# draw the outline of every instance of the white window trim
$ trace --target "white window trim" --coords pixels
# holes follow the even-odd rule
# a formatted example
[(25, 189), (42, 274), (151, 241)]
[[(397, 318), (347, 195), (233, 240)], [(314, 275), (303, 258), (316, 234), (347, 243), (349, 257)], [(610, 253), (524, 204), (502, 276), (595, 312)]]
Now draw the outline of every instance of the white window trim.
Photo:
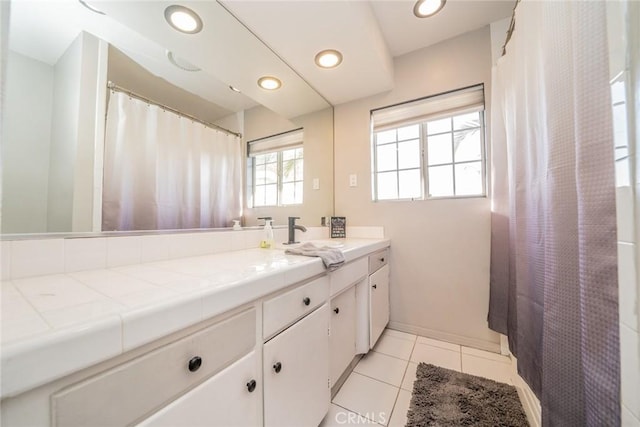
[[(396, 115), (386, 111), (403, 106), (402, 104), (371, 111), (372, 134), (371, 141), (372, 201), (377, 202), (391, 202), (422, 201), (450, 199), (488, 198), (488, 192), (486, 118), (484, 103), (484, 96), (480, 99), (476, 96), (479, 90), (483, 93), (484, 85), (478, 85), (415, 101), (410, 101), (406, 107), (402, 107), (402, 111)], [(452, 155), (452, 162), (441, 165), (452, 165), (453, 195), (441, 196), (429, 196), (429, 168), (437, 165), (428, 165), (426, 122), (433, 120), (465, 114), (475, 111), (479, 113), (480, 121), (481, 153), (482, 193), (471, 195), (455, 195), (455, 165), (469, 163), (475, 163), (479, 160), (455, 162), (455, 155)], [(377, 170), (377, 132), (409, 126), (419, 124), (419, 140), (421, 157), (420, 162), (421, 184), (421, 197), (411, 198), (378, 199), (378, 173), (384, 173)], [(442, 105), (447, 105), (447, 111), (436, 111), (429, 115), (421, 114), (419, 118), (408, 117), (410, 113), (429, 111), (429, 107), (423, 106), (430, 100), (436, 100)], [(461, 102), (456, 109), (452, 110), (453, 103), (442, 102), (448, 96), (454, 97)], [(378, 110), (384, 113), (383, 119), (375, 123), (375, 117)], [(401, 169), (395, 169), (394, 172), (398, 173)], [(398, 117), (403, 117), (403, 121), (399, 121)], [(396, 146), (401, 141), (395, 140)], [(465, 106), (461, 101), (468, 102)], [(443, 133), (454, 133), (453, 128), (452, 131)], [(398, 195), (400, 190), (398, 181)], [(458, 97), (458, 92), (463, 95)], [(475, 95), (469, 95), (475, 91)]]

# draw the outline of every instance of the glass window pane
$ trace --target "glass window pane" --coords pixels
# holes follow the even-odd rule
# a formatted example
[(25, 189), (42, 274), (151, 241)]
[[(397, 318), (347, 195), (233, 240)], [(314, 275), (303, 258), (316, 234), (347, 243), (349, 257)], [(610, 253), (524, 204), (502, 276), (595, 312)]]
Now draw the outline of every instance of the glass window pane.
[(421, 195), (421, 178), (420, 169), (415, 169), (413, 170), (401, 171), (398, 173), (399, 179), (399, 198), (403, 199), (414, 198), (419, 198)]
[(397, 176), (397, 172), (388, 172), (386, 173), (381, 173), (377, 175), (377, 186), (378, 200), (398, 199)]
[(455, 172), (456, 194), (457, 196), (482, 195), (482, 169), (481, 162), (474, 162), (472, 163), (459, 164), (455, 165)]
[(291, 159), (289, 160), (283, 161), (283, 182), (289, 182), (294, 181), (295, 177), (295, 160)]
[(453, 137), (454, 142), (455, 158), (456, 163), (457, 162), (477, 160), (481, 160), (481, 141), (480, 128), (477, 128), (454, 132)]
[(446, 132), (451, 132), (451, 118), (446, 118), (443, 119), (436, 120), (427, 122), (427, 131), (429, 135)]
[(265, 190), (264, 186), (257, 186), (255, 187), (254, 198), (254, 206), (264, 206), (265, 204)]
[(409, 126), (397, 129), (398, 137), (398, 141), (402, 141), (412, 139), (419, 138), (419, 124)]
[(377, 171), (382, 171), (397, 170), (397, 165), (396, 156), (397, 158), (396, 144), (387, 144), (389, 145), (377, 146)]
[(303, 180), (303, 162), (300, 158), (299, 160), (296, 160), (295, 167), (295, 181), (299, 181)]
[(277, 185), (273, 184), (265, 186), (265, 205), (269, 206), (273, 206), (277, 205)]
[(621, 80), (614, 82), (611, 86), (611, 91), (612, 103), (616, 103), (625, 102), (626, 98), (625, 93), (625, 82)]
[(265, 165), (266, 170), (265, 173), (265, 183), (270, 184), (278, 183), (277, 182), (278, 173), (277, 170), (277, 163), (269, 163)]
[(297, 159), (299, 159), (303, 158), (303, 148), (297, 148), (295, 151), (295, 155)]
[(398, 143), (398, 163), (399, 169), (418, 168), (420, 167), (420, 147), (419, 140), (417, 139)]
[(255, 175), (255, 181), (256, 185), (261, 185), (265, 184), (265, 169), (266, 169), (265, 165), (259, 165), (261, 166), (256, 166)]
[(303, 183), (301, 182), (296, 182), (295, 185), (295, 198), (294, 203), (299, 204), (303, 203)]
[(376, 143), (379, 144), (383, 144), (392, 142), (396, 141), (396, 129), (376, 133)]
[(293, 204), (295, 200), (295, 184), (293, 183), (285, 183), (282, 187), (282, 192), (281, 197), (282, 195), (281, 203), (285, 205), (289, 204)]
[(453, 172), (452, 165), (441, 166), (429, 167), (428, 174), (429, 172), (429, 180), (428, 184), (429, 188), (429, 197), (445, 197), (454, 195), (453, 186)]
[(295, 157), (295, 149), (289, 149), (291, 150), (286, 150), (282, 151), (282, 156), (283, 160), (287, 160), (294, 159)]
[(428, 150), (427, 152), (429, 165), (448, 163), (452, 163), (452, 149), (451, 142), (452, 134), (450, 133), (434, 136), (429, 136), (427, 139)]
[(629, 161), (629, 157), (620, 157), (615, 162), (615, 179), (616, 187), (620, 187), (629, 186), (631, 182)]
[(277, 153), (275, 152), (271, 153), (268, 153), (264, 155), (265, 159), (265, 162), (269, 163), (270, 162), (277, 162)]
[(453, 117), (454, 130), (456, 130), (474, 127), (480, 127), (480, 120), (479, 111), (471, 113), (460, 115)]
[(264, 164), (266, 160), (266, 156), (264, 155), (258, 155), (254, 157), (255, 166), (256, 165), (260, 165)]

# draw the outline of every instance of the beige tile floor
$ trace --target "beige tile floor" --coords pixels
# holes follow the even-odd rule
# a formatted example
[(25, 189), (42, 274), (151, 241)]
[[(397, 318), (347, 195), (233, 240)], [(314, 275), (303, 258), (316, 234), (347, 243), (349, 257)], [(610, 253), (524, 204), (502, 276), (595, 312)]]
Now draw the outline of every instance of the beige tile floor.
[(418, 363), (424, 362), (470, 374), (485, 377), (496, 381), (512, 384), (510, 359), (506, 356), (387, 329), (383, 334), (372, 351), (362, 358), (333, 400), (328, 414), (319, 427), (359, 425), (385, 426), (389, 427), (406, 426), (406, 414), (409, 406)]

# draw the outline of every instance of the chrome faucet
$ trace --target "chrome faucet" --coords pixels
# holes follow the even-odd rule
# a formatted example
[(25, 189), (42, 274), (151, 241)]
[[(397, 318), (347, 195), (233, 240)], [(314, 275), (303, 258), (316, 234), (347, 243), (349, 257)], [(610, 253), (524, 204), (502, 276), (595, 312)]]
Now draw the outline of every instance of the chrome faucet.
[(303, 231), (301, 232), (306, 232), (307, 230), (306, 226), (296, 224), (295, 221), (300, 218), (298, 217), (288, 217), (288, 240), (287, 244), (289, 244), (300, 243), (295, 241), (295, 230), (297, 229)]

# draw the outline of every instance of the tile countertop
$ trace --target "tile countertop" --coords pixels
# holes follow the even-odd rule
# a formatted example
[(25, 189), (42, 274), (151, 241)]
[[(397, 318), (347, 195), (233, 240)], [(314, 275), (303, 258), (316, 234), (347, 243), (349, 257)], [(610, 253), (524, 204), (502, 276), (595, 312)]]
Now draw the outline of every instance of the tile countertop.
[[(2, 282), (1, 293), (1, 397), (10, 397), (121, 354), (174, 332), (220, 314), (325, 271), (321, 259), (284, 254), (284, 250), (248, 249), (244, 250), (105, 269), (32, 277)], [(342, 249), (347, 262), (389, 246), (389, 239), (346, 239)]]

